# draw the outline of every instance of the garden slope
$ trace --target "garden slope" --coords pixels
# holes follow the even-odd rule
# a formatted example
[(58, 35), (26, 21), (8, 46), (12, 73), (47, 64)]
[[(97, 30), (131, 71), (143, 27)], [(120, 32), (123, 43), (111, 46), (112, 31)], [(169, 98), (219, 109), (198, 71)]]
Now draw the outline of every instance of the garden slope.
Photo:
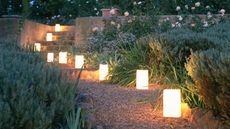
[(145, 98), (152, 94), (156, 89), (152, 88), (149, 90), (137, 90), (133, 88), (129, 88), (121, 87), (115, 85), (99, 83), (97, 82), (81, 81), (79, 87), (80, 93), (85, 93), (93, 97), (93, 101), (94, 101), (93, 105), (94, 109), (93, 111), (96, 118), (96, 125), (100, 125), (105, 129), (195, 129), (188, 121), (184, 119), (179, 118), (181, 119), (163, 118), (162, 115), (162, 109), (154, 112), (152, 107), (150, 103), (145, 103), (138, 101)]

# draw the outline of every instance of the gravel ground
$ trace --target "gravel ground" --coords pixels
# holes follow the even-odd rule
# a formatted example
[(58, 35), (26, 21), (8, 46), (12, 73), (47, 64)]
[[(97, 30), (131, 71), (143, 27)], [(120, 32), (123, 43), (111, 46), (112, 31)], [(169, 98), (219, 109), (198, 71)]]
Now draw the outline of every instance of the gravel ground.
[(145, 103), (138, 101), (150, 96), (157, 88), (151, 88), (148, 90), (137, 90), (134, 88), (128, 88), (110, 84), (95, 82), (85, 81), (81, 81), (79, 87), (79, 92), (88, 94), (93, 97), (93, 104), (94, 110), (93, 112), (96, 118), (96, 125), (101, 125), (105, 129), (195, 129), (186, 119), (178, 118), (180, 119), (168, 118), (162, 118), (162, 109), (156, 110), (158, 111), (154, 111), (150, 103)]

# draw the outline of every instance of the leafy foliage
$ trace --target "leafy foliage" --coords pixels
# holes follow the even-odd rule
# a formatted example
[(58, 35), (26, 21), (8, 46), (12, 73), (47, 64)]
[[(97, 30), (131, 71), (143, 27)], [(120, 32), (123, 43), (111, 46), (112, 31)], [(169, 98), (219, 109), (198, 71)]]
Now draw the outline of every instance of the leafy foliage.
[(214, 110), (214, 112), (219, 113), (223, 116), (229, 119), (230, 119), (230, 115), (229, 108), (230, 104), (228, 100), (229, 100), (230, 94), (230, 80), (229, 75), (230, 69), (229, 65), (230, 65), (229, 47), (227, 50), (217, 51), (219, 50), (212, 49), (206, 50), (208, 51), (196, 52), (192, 53), (186, 65), (186, 68), (188, 72), (188, 75), (190, 75), (194, 81), (196, 85), (195, 85), (198, 90), (198, 91), (205, 103), (207, 107)]
[(146, 42), (144, 38), (139, 40), (134, 45), (129, 51), (125, 50), (121, 50), (122, 55), (121, 56), (122, 58), (117, 65), (114, 66), (114, 68), (112, 68), (112, 75), (111, 80), (113, 83), (117, 83), (124, 86), (133, 86), (135, 83), (135, 77), (136, 69), (140, 69), (149, 68), (147, 67), (148, 61), (148, 44), (146, 44)]
[(68, 79), (63, 72), (62, 72), (56, 67), (51, 66), (50, 64), (46, 64), (39, 54), (35, 53), (27, 52), (23, 50), (16, 45), (10, 43), (2, 42), (1, 41), (0, 46), (1, 55), (0, 53), (0, 107), (1, 112), (0, 119), (0, 128), (9, 129), (49, 129), (58, 127), (61, 124), (65, 124), (65, 117), (70, 111), (75, 109), (75, 100), (74, 102), (76, 88), (75, 86), (75, 82)]

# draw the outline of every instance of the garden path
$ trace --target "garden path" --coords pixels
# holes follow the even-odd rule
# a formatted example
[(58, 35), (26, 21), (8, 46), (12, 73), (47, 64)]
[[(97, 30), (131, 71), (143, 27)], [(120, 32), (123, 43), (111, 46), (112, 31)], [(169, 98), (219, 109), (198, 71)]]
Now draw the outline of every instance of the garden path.
[(101, 83), (94, 81), (85, 80), (81, 80), (79, 87), (79, 92), (87, 94), (93, 97), (93, 113), (97, 119), (95, 121), (96, 125), (101, 125), (105, 129), (194, 129), (191, 123), (186, 119), (178, 118), (180, 119), (166, 118), (162, 118), (162, 109), (156, 110), (158, 111), (153, 111), (153, 108), (150, 103), (144, 103), (144, 101), (139, 101), (145, 98), (149, 98), (150, 95), (157, 91), (157, 86), (148, 90), (137, 90), (134, 88), (128, 88), (110, 84), (106, 83)]

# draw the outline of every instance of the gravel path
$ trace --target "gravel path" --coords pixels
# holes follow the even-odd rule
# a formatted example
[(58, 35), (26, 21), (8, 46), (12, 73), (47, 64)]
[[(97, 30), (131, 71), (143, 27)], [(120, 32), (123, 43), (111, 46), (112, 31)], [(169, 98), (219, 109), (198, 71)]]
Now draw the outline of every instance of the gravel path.
[(158, 111), (154, 111), (150, 103), (141, 103), (139, 100), (143, 99), (150, 96), (156, 89), (152, 88), (149, 90), (137, 90), (134, 88), (127, 88), (114, 85), (110, 84), (94, 82), (86, 81), (81, 81), (79, 87), (79, 92), (88, 94), (93, 97), (93, 104), (94, 110), (93, 112), (96, 118), (96, 125), (101, 125), (105, 129), (194, 129), (191, 124), (186, 119), (178, 118), (180, 119), (166, 118), (162, 118), (162, 109), (156, 110)]

